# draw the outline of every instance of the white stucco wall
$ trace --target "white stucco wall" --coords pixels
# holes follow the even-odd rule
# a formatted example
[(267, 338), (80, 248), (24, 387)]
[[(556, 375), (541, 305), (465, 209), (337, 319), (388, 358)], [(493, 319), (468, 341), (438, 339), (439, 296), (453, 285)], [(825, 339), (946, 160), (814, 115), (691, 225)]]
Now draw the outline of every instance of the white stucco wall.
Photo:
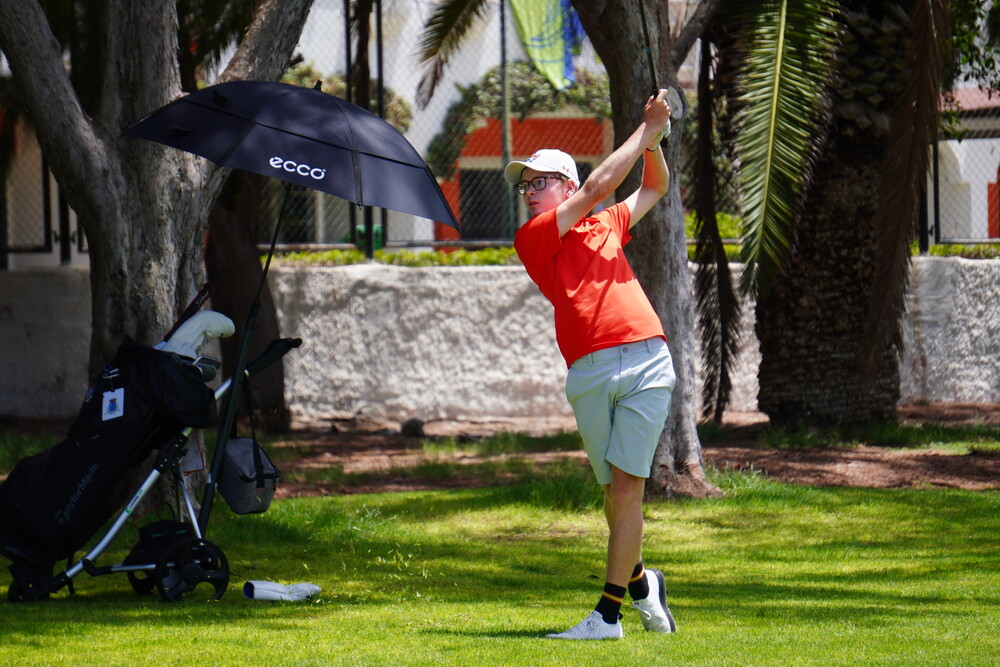
[(75, 268), (38, 268), (29, 270), (0, 272), (0, 416), (35, 417), (68, 417), (76, 414), (88, 385), (87, 368), (89, 353), (91, 322), (88, 270)]
[(346, 267), (300, 270), (277, 267), (272, 274), (272, 290), (279, 310), (283, 335), (302, 337), (304, 346), (285, 359), (286, 393), (293, 414), (300, 417), (350, 416), (358, 412), (381, 417), (439, 419), (505, 415), (514, 416), (542, 415), (564, 410), (565, 399), (554, 390), (565, 373), (550, 329), (551, 308), (519, 267), (406, 268), (369, 264)]
[[(272, 266), (271, 279), (283, 335), (301, 337), (304, 345), (285, 358), (286, 396), (295, 417), (308, 421), (358, 415), (398, 420), (415, 416), (425, 419), (482, 419), (527, 416), (569, 416), (563, 392), (565, 366), (552, 338), (551, 308), (520, 267), (407, 268), (369, 264), (345, 267), (306, 269)], [(901, 366), (902, 401), (1000, 403), (1000, 260), (917, 258), (914, 263), (904, 337), (907, 348)], [(0, 272), (0, 416), (35, 417), (71, 417), (76, 411), (88, 383), (86, 372), (90, 316), (87, 272), (79, 268)], [(756, 409), (758, 351), (751, 308), (744, 308), (744, 338), (735, 375), (731, 410), (746, 411)]]
[(907, 302), (907, 325), (904, 329), (905, 354), (901, 366), (901, 397), (902, 401), (923, 400), (934, 402), (1000, 402), (1000, 260), (968, 260), (957, 258), (919, 258), (911, 275), (910, 292)]

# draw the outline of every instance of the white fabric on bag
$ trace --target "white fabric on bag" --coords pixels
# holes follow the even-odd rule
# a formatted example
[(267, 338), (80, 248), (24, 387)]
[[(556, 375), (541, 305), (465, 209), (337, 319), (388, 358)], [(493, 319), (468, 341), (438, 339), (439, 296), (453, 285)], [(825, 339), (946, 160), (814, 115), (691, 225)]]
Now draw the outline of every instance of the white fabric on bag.
[(243, 591), (246, 598), (253, 600), (265, 600), (296, 601), (307, 600), (321, 591), (320, 587), (314, 584), (306, 583), (300, 583), (289, 585), (284, 585), (273, 582), (258, 580), (246, 581)]

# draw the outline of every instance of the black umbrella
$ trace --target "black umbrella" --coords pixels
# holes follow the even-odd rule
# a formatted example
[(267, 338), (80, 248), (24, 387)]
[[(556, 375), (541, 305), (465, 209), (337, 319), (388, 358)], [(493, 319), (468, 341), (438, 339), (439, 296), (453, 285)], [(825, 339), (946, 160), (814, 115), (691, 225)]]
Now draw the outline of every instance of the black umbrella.
[(201, 530), (205, 530), (224, 460), (241, 384), (244, 380), (249, 344), (260, 307), (260, 298), (287, 205), (288, 183), (325, 192), (361, 205), (384, 207), (442, 222), (455, 228), (459, 226), (433, 174), (411, 144), (390, 124), (364, 109), (318, 90), (278, 82), (232, 81), (193, 92), (145, 116), (124, 129), (127, 136), (143, 138), (205, 157), (222, 166), (237, 168), (285, 180), (284, 196), (256, 295), (249, 312), (240, 343), (199, 518)]
[(144, 138), (202, 156), (220, 165), (250, 171), (337, 196), (360, 205), (382, 207), (435, 220), (455, 227), (459, 226), (433, 174), (408, 140), (389, 123), (357, 105), (314, 89), (276, 82), (232, 81), (193, 92), (149, 114), (126, 128), (125, 135)]

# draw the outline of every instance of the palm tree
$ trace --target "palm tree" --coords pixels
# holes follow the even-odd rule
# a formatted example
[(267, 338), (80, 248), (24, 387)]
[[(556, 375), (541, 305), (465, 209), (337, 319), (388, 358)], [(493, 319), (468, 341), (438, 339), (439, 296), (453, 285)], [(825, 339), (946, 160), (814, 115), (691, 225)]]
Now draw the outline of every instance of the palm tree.
[(942, 76), (948, 12), (943, 0), (916, 0), (908, 13), (896, 4), (870, 9), (867, 2), (806, 1), (802, 2), (749, 3), (732, 2), (726, 7), (742, 26), (747, 43), (739, 85), (737, 131), (746, 212), (743, 250), (742, 291), (757, 298), (757, 334), (761, 344), (759, 407), (775, 422), (846, 423), (893, 416), (898, 392), (898, 362), (900, 327), (919, 190), (928, 166), (930, 138), (937, 124), (937, 99)]
[[(717, 114), (719, 132), (740, 146), (744, 178), (769, 174), (769, 188), (749, 187), (749, 226), (744, 252), (756, 270), (743, 274), (745, 292), (760, 296), (757, 330), (762, 343), (761, 406), (777, 421), (837, 423), (892, 415), (898, 391), (899, 328), (918, 190), (926, 172), (929, 139), (937, 126), (938, 85), (948, 90), (958, 78), (973, 79), (993, 90), (1000, 88), (998, 47), (1000, 7), (972, 0), (920, 1), (901, 6), (887, 4), (870, 10), (869, 3), (833, 2), (811, 18), (800, 11), (812, 3), (727, 3), (705, 37), (715, 45), (713, 62), (712, 101), (732, 109), (753, 98), (775, 102), (757, 106), (780, 111), (775, 115), (745, 113), (735, 121), (724, 111)], [(795, 84), (786, 93), (823, 102), (813, 114), (794, 114), (812, 120), (804, 132), (781, 119), (780, 109), (787, 108), (777, 74), (789, 71), (783, 53), (775, 52), (776, 39), (747, 39), (761, 26), (780, 26), (786, 41), (822, 37), (828, 43), (789, 51), (789, 57), (818, 47), (832, 56), (837, 76), (802, 77), (792, 61)], [(726, 353), (734, 335), (726, 319), (726, 280), (699, 282), (699, 304), (714, 306), (715, 338), (703, 342), (703, 348), (715, 352), (707, 371), (719, 376), (711, 396), (717, 416), (725, 404)], [(715, 261), (719, 239), (712, 226), (705, 223), (698, 253)], [(733, 61), (743, 62), (743, 98), (731, 86)], [(703, 193), (714, 180), (710, 169), (698, 179), (699, 196), (711, 203), (711, 193)], [(765, 159), (769, 155), (803, 156), (796, 162)], [(723, 276), (729, 272), (722, 262), (705, 273)], [(699, 137), (710, 133), (711, 115), (699, 128)], [(697, 204), (703, 220), (711, 218), (711, 207)], [(774, 145), (772, 153), (754, 152), (754, 147)], [(796, 131), (810, 141), (794, 146)], [(771, 73), (763, 78), (747, 74), (755, 70)]]

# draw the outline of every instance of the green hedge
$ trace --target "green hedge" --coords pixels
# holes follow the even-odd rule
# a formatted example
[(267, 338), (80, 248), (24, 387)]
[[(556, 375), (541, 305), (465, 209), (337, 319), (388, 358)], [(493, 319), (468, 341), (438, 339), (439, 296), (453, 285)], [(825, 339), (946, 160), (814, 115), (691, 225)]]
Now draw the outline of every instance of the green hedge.
[[(383, 264), (414, 267), (443, 266), (471, 266), (516, 265), (520, 263), (512, 246), (474, 250), (457, 249), (450, 251), (423, 251), (397, 250), (389, 251), (384, 249), (376, 250), (374, 254), (374, 261)], [(366, 260), (363, 252), (359, 250), (328, 250), (324, 251), (290, 253), (281, 255), (276, 261), (284, 264), (299, 265), (339, 266), (364, 263)]]
[[(429, 251), (391, 250), (380, 249), (375, 252), (374, 259), (377, 263), (410, 267), (519, 265), (519, 261), (512, 247), (499, 247), (474, 250), (457, 249), (449, 251), (437, 250)], [(339, 266), (365, 263), (364, 253), (359, 250), (327, 250), (298, 252), (279, 255), (274, 261), (281, 264), (296, 265)], [(976, 244), (972, 245), (935, 245), (930, 247), (929, 255), (941, 257), (962, 257), (972, 259), (1000, 259), (1000, 245)], [(724, 220), (719, 216), (723, 239), (738, 238), (738, 219), (726, 215)], [(735, 244), (725, 244), (726, 255), (731, 262), (740, 262), (739, 246)], [(693, 238), (693, 222), (689, 215), (686, 220), (688, 239)], [(687, 247), (689, 260), (693, 261), (695, 247), (692, 243)], [(911, 255), (918, 255), (917, 244), (911, 246)]]

